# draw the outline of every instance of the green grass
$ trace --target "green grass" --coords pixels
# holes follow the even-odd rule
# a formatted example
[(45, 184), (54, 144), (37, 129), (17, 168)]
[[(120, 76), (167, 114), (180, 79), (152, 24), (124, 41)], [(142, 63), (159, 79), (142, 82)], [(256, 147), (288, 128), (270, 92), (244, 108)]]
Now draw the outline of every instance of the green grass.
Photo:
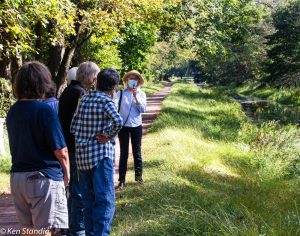
[(11, 166), (11, 160), (9, 148), (7, 132), (5, 125), (4, 128), (4, 139), (5, 151), (6, 155), (4, 156), (0, 156), (0, 195), (5, 193), (9, 193), (10, 191), (10, 174), (9, 174)]
[(158, 235), (300, 235), (299, 194), (299, 181), (295, 178), (262, 178), (258, 172), (267, 170), (258, 166), (255, 157), (248, 144), (240, 141), (245, 124), (252, 125), (241, 110), (240, 105), (227, 97), (222, 89), (199, 89), (192, 85), (175, 84), (168, 98), (164, 101), (163, 111), (152, 127), (151, 132), (143, 138), (144, 177), (145, 183), (143, 187), (135, 185), (131, 162), (126, 189), (117, 193), (117, 201), (116, 212), (112, 229), (112, 235)]
[(141, 89), (145, 92), (147, 96), (150, 96), (158, 92), (162, 89), (163, 85), (162, 82), (158, 82), (156, 83), (148, 81), (144, 83), (146, 84), (144, 85), (143, 85)]
[(296, 107), (300, 107), (300, 88), (286, 88), (278, 89), (271, 87), (265, 87), (261, 88), (258, 86), (254, 86), (246, 85), (242, 87), (240, 87), (232, 88), (232, 92), (233, 91), (239, 95), (245, 97), (254, 97), (262, 99), (271, 100), (269, 101), (275, 102), (282, 105), (288, 105)]
[(254, 120), (261, 122), (274, 120), (279, 121), (283, 124), (299, 124), (300, 120), (300, 88), (286, 88), (278, 89), (271, 87), (262, 87), (258, 85), (245, 85), (241, 87), (231, 87), (227, 88), (227, 93), (233, 95), (235, 94), (245, 98), (255, 99), (256, 100), (262, 99), (268, 101), (267, 105), (260, 107), (256, 111), (254, 115)]

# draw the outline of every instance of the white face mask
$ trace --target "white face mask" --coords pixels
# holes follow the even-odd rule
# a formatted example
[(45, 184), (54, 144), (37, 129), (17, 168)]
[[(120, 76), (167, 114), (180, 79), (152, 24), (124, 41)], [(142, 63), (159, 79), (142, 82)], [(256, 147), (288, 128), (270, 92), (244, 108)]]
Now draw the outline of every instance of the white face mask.
[(138, 81), (134, 80), (128, 80), (128, 87), (132, 88), (136, 88), (138, 83)]

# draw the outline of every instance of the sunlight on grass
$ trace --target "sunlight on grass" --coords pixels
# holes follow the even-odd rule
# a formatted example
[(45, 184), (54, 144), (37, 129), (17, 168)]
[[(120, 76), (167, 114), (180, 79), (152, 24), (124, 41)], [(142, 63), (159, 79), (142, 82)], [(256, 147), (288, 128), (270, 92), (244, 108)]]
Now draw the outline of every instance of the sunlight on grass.
[(11, 174), (7, 173), (0, 172), (0, 180), (1, 178), (0, 185), (0, 195), (3, 194), (10, 193), (10, 175)]
[(163, 85), (162, 82), (152, 83), (154, 82), (147, 81), (145, 85), (143, 85), (141, 89), (145, 92), (147, 96), (150, 96), (158, 92), (162, 89)]
[(4, 125), (4, 140), (5, 152), (5, 156), (0, 156), (0, 194), (9, 193), (10, 193), (10, 174), (9, 174), (11, 167), (11, 158), (9, 149), (8, 136), (6, 127)]
[(153, 125), (149, 134), (143, 138), (144, 178), (146, 185), (142, 187), (135, 184), (131, 161), (125, 190), (117, 193), (117, 204), (115, 217), (112, 230), (112, 235), (241, 235), (296, 235), (300, 228), (298, 210), (300, 206), (299, 195), (299, 181), (295, 179), (267, 180), (257, 178), (255, 174), (258, 170), (252, 164), (253, 154), (246, 144), (238, 143), (240, 132), (244, 124), (249, 122), (241, 110), (240, 106), (218, 89), (199, 89), (191, 85), (175, 84), (169, 97), (164, 101), (162, 113)]

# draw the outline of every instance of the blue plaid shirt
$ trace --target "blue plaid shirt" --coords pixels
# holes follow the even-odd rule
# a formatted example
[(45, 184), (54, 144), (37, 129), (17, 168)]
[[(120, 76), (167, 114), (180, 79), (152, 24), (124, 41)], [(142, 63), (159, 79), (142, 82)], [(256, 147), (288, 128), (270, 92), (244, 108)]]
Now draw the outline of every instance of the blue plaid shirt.
[[(106, 157), (114, 159), (115, 154), (115, 143), (114, 138), (122, 127), (123, 121), (116, 109), (115, 104), (111, 98), (105, 93), (98, 91), (91, 91), (81, 98), (77, 111), (74, 116), (71, 124), (70, 131), (75, 135), (76, 149), (76, 161), (78, 169), (83, 170), (89, 170), (96, 166), (100, 160)], [(111, 139), (104, 144), (99, 143), (96, 138), (99, 133), (103, 133)]]

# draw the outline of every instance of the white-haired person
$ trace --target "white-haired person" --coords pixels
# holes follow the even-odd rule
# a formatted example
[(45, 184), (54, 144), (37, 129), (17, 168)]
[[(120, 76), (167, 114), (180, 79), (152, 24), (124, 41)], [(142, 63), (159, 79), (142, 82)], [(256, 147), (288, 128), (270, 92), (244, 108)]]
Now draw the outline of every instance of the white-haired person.
[(144, 79), (140, 73), (136, 70), (132, 70), (125, 74), (123, 78), (123, 81), (126, 87), (125, 89), (120, 91), (117, 93), (118, 99), (118, 110), (123, 119), (124, 124), (118, 135), (120, 146), (119, 173), (119, 183), (118, 187), (121, 189), (125, 187), (126, 174), (127, 170), (127, 164), (129, 152), (129, 139), (131, 139), (132, 149), (134, 161), (135, 180), (139, 184), (143, 184), (143, 180), (142, 176), (143, 172), (143, 168), (141, 148), (142, 136), (142, 118), (141, 114), (146, 111), (146, 95), (140, 88), (144, 83)]
[(79, 173), (79, 183), (83, 198), (84, 210), (85, 232), (87, 236), (93, 235), (106, 236), (110, 233), (110, 229), (115, 209), (114, 180), (114, 167), (113, 162), (115, 154), (115, 143), (114, 139), (118, 132), (121, 128), (123, 123), (120, 115), (117, 111), (113, 98), (114, 92), (119, 83), (120, 75), (115, 69), (103, 69), (98, 75), (96, 90), (91, 90), (81, 98), (77, 111), (71, 123), (71, 132), (74, 134), (76, 143), (76, 162)]
[(69, 219), (69, 230), (72, 235), (85, 235), (85, 230), (83, 218), (83, 210), (82, 195), (80, 191), (79, 185), (77, 168), (75, 160), (75, 139), (74, 135), (70, 133), (70, 128), (73, 117), (78, 105), (79, 100), (95, 83), (97, 75), (99, 71), (99, 67), (95, 63), (91, 62), (85, 62), (80, 64), (78, 68), (75, 67), (70, 70), (67, 75), (67, 79), (71, 82), (65, 90), (64, 90), (59, 99), (59, 116), (62, 127), (63, 132), (65, 137), (69, 152), (70, 162), (70, 167), (71, 177), (69, 191), (70, 195), (68, 199)]
[(79, 67), (73, 67), (70, 69), (69, 70), (66, 77), (67, 85), (70, 85), (72, 81), (72, 80), (76, 80), (76, 75), (78, 68)]

